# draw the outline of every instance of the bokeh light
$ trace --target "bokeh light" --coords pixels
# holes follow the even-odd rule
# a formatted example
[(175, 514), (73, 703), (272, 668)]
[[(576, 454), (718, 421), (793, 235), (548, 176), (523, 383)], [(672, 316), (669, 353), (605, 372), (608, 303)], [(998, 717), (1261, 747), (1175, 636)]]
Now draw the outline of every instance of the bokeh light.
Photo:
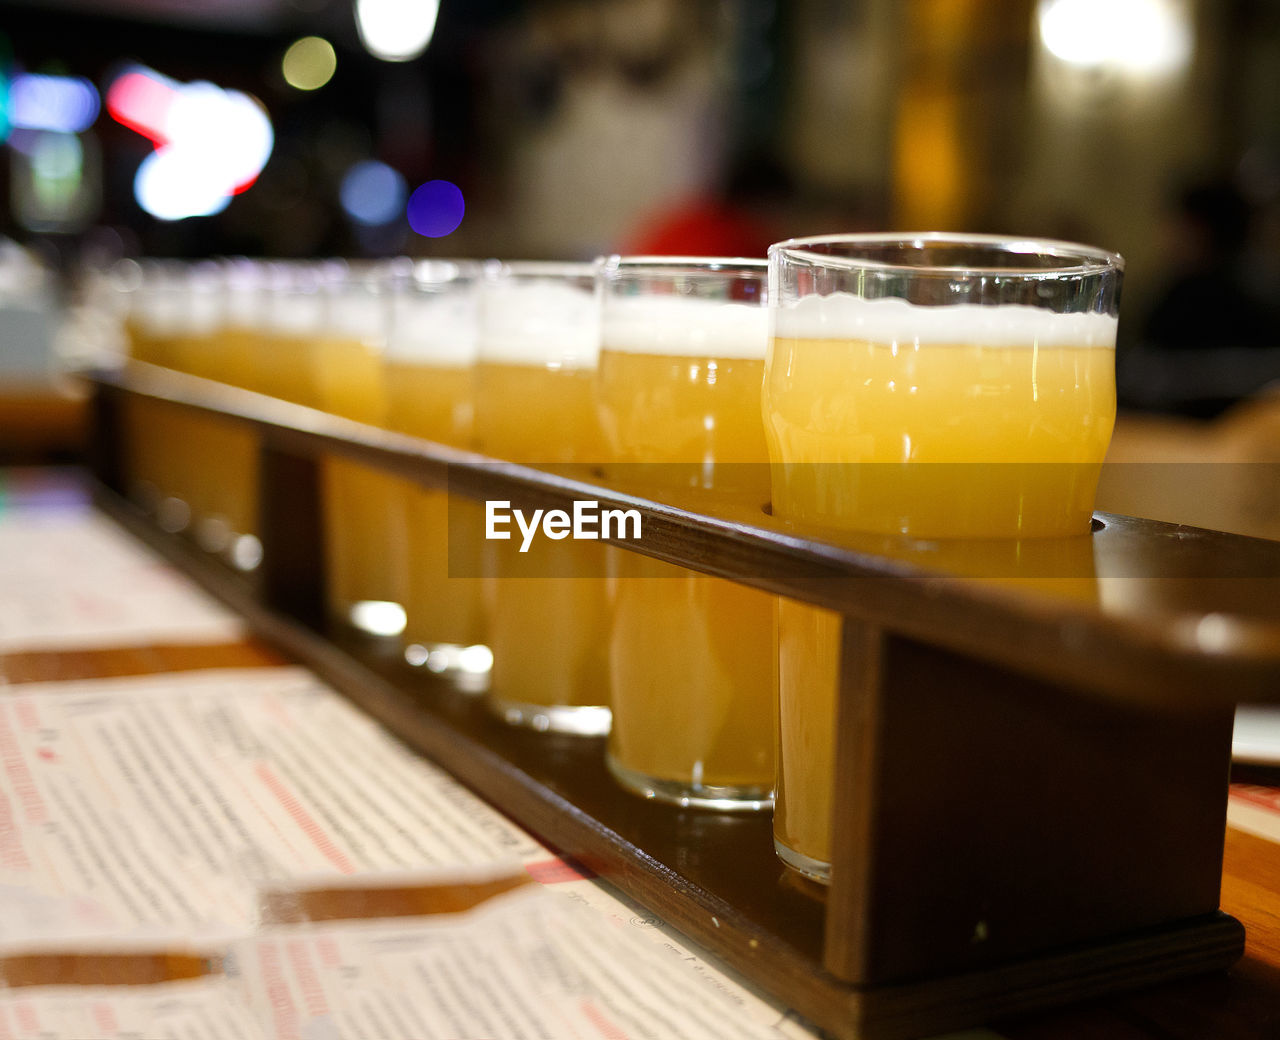
[(166, 124), (169, 108), (177, 96), (179, 83), (151, 69), (140, 67), (134, 67), (116, 78), (107, 90), (106, 99), (107, 110), (113, 119), (160, 145), (166, 141)]
[(439, 0), (356, 0), (355, 11), (358, 33), (365, 48), (378, 59), (395, 62), (412, 60), (424, 51), (433, 35), (439, 7)]
[(60, 184), (60, 191), (73, 190), (78, 187), (83, 171), (83, 149), (79, 139), (75, 134), (56, 132), (45, 132), (37, 135), (30, 152), (31, 166), (39, 185)]
[(1067, 64), (1085, 68), (1111, 66), (1135, 73), (1155, 74), (1175, 71), (1189, 63), (1192, 47), (1192, 33), (1186, 12), (1165, 0), (1041, 0), (1038, 12), (1039, 33), (1045, 49)]
[(408, 222), (415, 232), (426, 237), (437, 238), (449, 235), (460, 225), (466, 210), (462, 192), (457, 186), (446, 180), (431, 180), (418, 187), (409, 198), (407, 209)]
[(398, 218), (405, 207), (407, 186), (403, 176), (393, 168), (377, 160), (367, 160), (354, 164), (344, 176), (340, 188), (340, 199), (343, 209), (355, 223), (366, 226), (378, 226), (386, 224)]
[(134, 67), (116, 79), (107, 92), (107, 109), (114, 119), (151, 139), (157, 150), (143, 160), (135, 178), (135, 197), (147, 212), (164, 221), (211, 215), (226, 207), (231, 197), (252, 185), (271, 154), (275, 139), (271, 123), (261, 104), (245, 93), (223, 89), (209, 82), (179, 83), (147, 68)]
[(226, 185), (229, 193), (240, 193), (252, 184), (269, 158), (274, 142), (273, 130), (266, 112), (256, 100), (242, 92), (222, 89), (210, 83), (197, 82), (184, 85), (170, 109), (167, 123), (168, 147), (200, 156)]
[(146, 156), (140, 165), (134, 181), (135, 196), (141, 208), (157, 219), (170, 221), (215, 214), (226, 208), (232, 196), (222, 178), (205, 164), (200, 153), (180, 149), (162, 148)]
[(65, 133), (78, 133), (88, 129), (96, 119), (100, 109), (99, 94), (93, 83), (86, 78), (23, 73), (14, 77), (10, 84), (7, 102), (8, 119), (12, 126), (25, 129), (54, 131)]
[(308, 36), (299, 39), (289, 46), (282, 59), (282, 74), (287, 83), (298, 90), (309, 91), (318, 89), (328, 83), (336, 71), (336, 54), (331, 44), (321, 37)]

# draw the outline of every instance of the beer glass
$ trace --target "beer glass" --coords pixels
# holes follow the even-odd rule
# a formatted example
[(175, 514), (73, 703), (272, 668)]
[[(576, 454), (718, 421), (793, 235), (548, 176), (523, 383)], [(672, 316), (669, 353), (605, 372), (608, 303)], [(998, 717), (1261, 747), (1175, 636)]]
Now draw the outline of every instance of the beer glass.
[(314, 407), (319, 406), (319, 393), (315, 377), (314, 350), (323, 332), (326, 318), (325, 281), (334, 275), (334, 268), (323, 263), (296, 261), (275, 261), (266, 265), (263, 334), (256, 365), (258, 390), (281, 399)]
[[(601, 301), (600, 408), (610, 449), (610, 479), (653, 498), (693, 492), (692, 504), (709, 513), (738, 502), (757, 511), (769, 496), (769, 479), (760, 401), (768, 327), (766, 261), (613, 257), (598, 270)], [(726, 811), (763, 809), (772, 806), (775, 731), (774, 598), (760, 591), (620, 550), (611, 550), (614, 612), (609, 642), (613, 723), (605, 759), (612, 774), (627, 789), (664, 802)]]
[[(183, 442), (189, 455), (187, 486), (192, 519), (191, 533), (200, 547), (234, 565), (247, 559), (242, 538), (250, 534), (249, 560), (261, 550), (251, 533), (256, 525), (257, 441), (253, 431), (214, 415), (188, 414)], [(190, 265), (187, 270), (181, 328), (174, 345), (173, 366), (206, 379), (227, 382), (230, 365), (225, 334), (229, 296), (224, 266), (210, 261)]]
[[(133, 397), (127, 401), (124, 415), (126, 454), (129, 466), (129, 493), (139, 505), (153, 514), (162, 528), (172, 532), (187, 530), (191, 520), (188, 465), (186, 445), (190, 416), (165, 402)], [(176, 261), (146, 260), (129, 273), (130, 277), (120, 283), (130, 297), (126, 327), (130, 358), (158, 366), (175, 367), (184, 320), (186, 266)]]
[[(328, 608), (331, 619), (338, 625), (372, 637), (395, 637), (401, 634), (406, 620), (400, 594), (404, 536), (397, 480), (359, 463), (333, 455), (322, 459)], [(386, 264), (365, 264), (348, 268), (333, 268), (323, 287), (327, 315), (314, 349), (315, 382), (321, 407), (340, 416), (370, 425), (386, 425), (388, 406), (382, 363), (390, 325), (390, 270)]]
[[(473, 445), (474, 384), (477, 337), (479, 264), (464, 261), (417, 261), (396, 280), (385, 368), (391, 429), (452, 447), (470, 449)], [(486, 645), (479, 571), (482, 509), (462, 499), (451, 501), (448, 491), (400, 481), (400, 510), (406, 522), (406, 553), (403, 563), (403, 597), (406, 613), (404, 658), (411, 664), (457, 680), (461, 688), (477, 692), (486, 682), (491, 658)], [(450, 560), (454, 560), (458, 576), (450, 577)]]
[[(772, 466), (773, 514), (801, 530), (839, 539), (841, 532), (870, 532), (909, 539), (1085, 537), (1089, 533), (1094, 493), (1115, 418), (1114, 349), (1123, 260), (1113, 253), (1071, 243), (935, 233), (837, 236), (780, 242), (769, 249), (772, 327), (762, 405)], [(779, 610), (779, 770), (774, 843), (784, 863), (821, 881), (829, 877), (834, 709), (841, 634), (837, 616), (785, 600)]]
[[(203, 547), (212, 550), (218, 548), (214, 535), (220, 528), (224, 457), (218, 454), (219, 434), (225, 423), (211, 416), (182, 410), (176, 417), (177, 427), (173, 443), (176, 471), (171, 491), (185, 502), (188, 512), (187, 534)], [(207, 262), (183, 263), (180, 275), (170, 290), (177, 302), (173, 333), (169, 343), (167, 364), (176, 370), (205, 378), (216, 378), (216, 330), (220, 320), (221, 301), (215, 267)]]
[(175, 369), (209, 379), (221, 379), (221, 342), (218, 334), (225, 312), (224, 284), (220, 267), (211, 260), (186, 264), (177, 287), (181, 302), (176, 307), (174, 334), (171, 342), (169, 364)]
[(180, 334), (184, 301), (185, 266), (180, 261), (143, 260), (126, 280), (131, 300), (126, 321), (130, 357), (152, 364), (173, 367), (176, 342)]
[[(480, 300), (479, 361), (477, 368), (476, 431), (479, 450), (495, 458), (528, 465), (571, 466), (600, 462), (602, 438), (595, 398), (599, 329), (593, 265), (526, 262), (487, 265)], [(518, 553), (519, 541), (485, 541), (486, 603), (493, 668), (487, 704), (497, 715), (513, 725), (580, 735), (599, 735), (608, 731), (607, 598), (602, 544), (542, 538), (529, 554)]]
[(222, 346), (223, 380), (231, 385), (258, 391), (258, 354), (262, 348), (265, 316), (265, 263), (241, 257), (225, 259), (222, 263), (226, 302), (221, 329)]

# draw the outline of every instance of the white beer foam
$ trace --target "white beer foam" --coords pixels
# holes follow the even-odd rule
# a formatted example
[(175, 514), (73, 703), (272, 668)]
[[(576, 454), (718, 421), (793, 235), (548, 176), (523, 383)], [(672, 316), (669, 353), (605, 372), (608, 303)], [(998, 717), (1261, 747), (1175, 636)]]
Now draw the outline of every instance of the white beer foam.
[(301, 294), (277, 294), (269, 298), (266, 308), (266, 328), (276, 334), (288, 336), (315, 335), (323, 329), (325, 320), (325, 301), (319, 293)]
[(592, 368), (597, 363), (600, 330), (598, 306), (593, 291), (555, 282), (498, 282), (485, 285), (481, 293), (479, 357), (485, 361), (538, 366), (553, 365), (566, 368)]
[(603, 349), (617, 352), (697, 357), (764, 359), (768, 341), (768, 308), (762, 305), (673, 296), (639, 296), (606, 301), (603, 312), (601, 341)]
[(184, 294), (173, 287), (143, 286), (137, 293), (134, 302), (133, 312), (139, 327), (152, 336), (170, 336), (180, 334), (184, 329)]
[(261, 289), (247, 286), (235, 286), (230, 289), (227, 298), (226, 324), (237, 328), (256, 330), (262, 326), (265, 306), (265, 295)]
[(777, 307), (774, 322), (774, 335), (789, 338), (852, 339), (883, 343), (1013, 346), (1062, 346), (1115, 348), (1117, 318), (1097, 313), (1061, 314), (1028, 305), (1014, 304), (997, 305), (965, 304), (924, 306), (893, 298), (871, 300), (844, 293), (834, 293), (826, 296), (810, 295), (793, 304)]
[(258, 329), (262, 326), (266, 300), (266, 281), (261, 265), (253, 261), (243, 260), (234, 260), (226, 263), (224, 270), (224, 280), (226, 291), (226, 324), (243, 329)]
[(386, 358), (396, 363), (454, 367), (467, 367), (475, 362), (478, 349), (478, 325), (477, 296), (473, 290), (430, 295), (406, 293), (395, 297), (392, 306), (392, 323), (386, 349)]
[(388, 301), (384, 296), (360, 292), (336, 293), (330, 304), (330, 325), (333, 332), (367, 341), (380, 341), (388, 330)]
[(207, 335), (216, 331), (223, 323), (221, 300), (214, 290), (206, 288), (197, 288), (188, 293), (182, 319), (184, 331), (190, 334)]

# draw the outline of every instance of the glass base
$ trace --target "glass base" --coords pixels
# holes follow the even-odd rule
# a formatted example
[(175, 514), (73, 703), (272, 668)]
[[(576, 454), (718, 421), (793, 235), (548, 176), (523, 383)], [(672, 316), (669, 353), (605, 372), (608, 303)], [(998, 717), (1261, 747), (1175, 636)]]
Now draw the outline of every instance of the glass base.
[(401, 604), (387, 600), (358, 600), (344, 605), (338, 612), (348, 626), (358, 632), (368, 636), (383, 638), (394, 638), (403, 632), (406, 621), (405, 610)]
[(534, 729), (539, 732), (550, 732), (582, 736), (606, 736), (611, 729), (612, 715), (610, 708), (599, 706), (543, 705), (507, 700), (490, 695), (486, 704), (491, 711), (508, 724)]
[(259, 567), (263, 559), (263, 549), (261, 541), (254, 534), (239, 534), (233, 538), (227, 551), (227, 558), (235, 569), (244, 572), (251, 572)]
[(195, 526), (195, 540), (202, 550), (218, 557), (235, 570), (248, 573), (256, 569), (263, 559), (262, 544), (255, 535), (236, 532), (225, 517), (215, 515), (201, 518)]
[(192, 514), (189, 504), (184, 500), (176, 496), (163, 497), (155, 509), (156, 523), (167, 533), (176, 534), (186, 531), (192, 522)]
[(195, 533), (197, 544), (206, 552), (213, 554), (223, 554), (228, 548), (234, 533), (226, 519), (222, 516), (214, 515), (201, 518), (196, 525)]
[(726, 812), (751, 812), (772, 810), (773, 805), (773, 789), (762, 785), (705, 785), (682, 781), (656, 779), (622, 765), (610, 754), (606, 752), (606, 765), (612, 776), (626, 789), (648, 799), (687, 808), (694, 808)]
[(464, 692), (478, 694), (486, 692), (488, 688), (493, 658), (490, 648), (484, 644), (467, 645), (448, 643), (428, 643), (412, 642), (404, 648), (404, 660), (414, 669), (420, 668), (453, 682), (458, 689)]
[(774, 842), (775, 852), (785, 866), (816, 882), (826, 885), (830, 883), (830, 863), (815, 859), (796, 851), (785, 845), (775, 837)]

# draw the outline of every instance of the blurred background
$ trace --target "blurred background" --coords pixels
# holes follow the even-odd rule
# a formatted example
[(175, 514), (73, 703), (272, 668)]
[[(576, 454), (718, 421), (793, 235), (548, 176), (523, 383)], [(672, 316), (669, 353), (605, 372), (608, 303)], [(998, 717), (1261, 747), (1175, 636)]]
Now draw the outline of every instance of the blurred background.
[[(36, 282), (64, 300), (78, 273), (125, 256), (481, 256), (585, 259), (607, 251), (760, 255), (768, 243), (791, 235), (872, 229), (942, 229), (1072, 238), (1118, 251), (1128, 259), (1119, 353), (1121, 400), (1129, 408), (1209, 419), (1280, 378), (1280, 5), (1267, 0), (433, 0), (32, 0), (0, 3), (0, 231), (9, 240), (3, 292), (22, 309), (37, 298)], [(11, 383), (31, 340), (11, 308), (2, 341)]]

